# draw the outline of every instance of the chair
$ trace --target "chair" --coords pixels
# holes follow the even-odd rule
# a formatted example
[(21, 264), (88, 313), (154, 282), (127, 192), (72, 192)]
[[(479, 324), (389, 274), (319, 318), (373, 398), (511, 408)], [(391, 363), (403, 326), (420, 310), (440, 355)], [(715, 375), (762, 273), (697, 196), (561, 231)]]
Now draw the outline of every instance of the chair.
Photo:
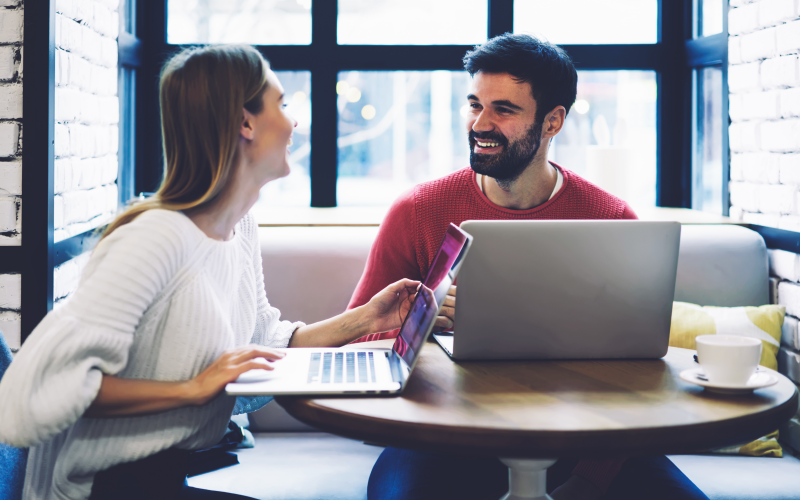
[[(17, 500), (22, 498), (22, 489), (24, 482), (28, 450), (10, 447), (4, 444), (0, 443), (0, 477), (3, 479), (0, 483), (0, 499)], [(0, 380), (14, 357), (9, 348), (1, 331), (0, 332)]]

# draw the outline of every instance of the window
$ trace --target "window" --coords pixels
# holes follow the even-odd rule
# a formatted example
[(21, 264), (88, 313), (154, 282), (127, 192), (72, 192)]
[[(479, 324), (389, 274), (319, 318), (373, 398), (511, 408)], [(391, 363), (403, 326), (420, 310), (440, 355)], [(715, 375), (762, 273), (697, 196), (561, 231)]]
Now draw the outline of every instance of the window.
[(562, 130), (555, 138), (550, 150), (550, 159), (636, 206), (654, 206), (656, 199), (656, 150), (657, 144), (656, 123), (656, 106), (657, 94), (656, 75), (654, 71), (624, 71), (579, 71), (577, 99), (569, 114)]
[(723, 22), (724, 12), (724, 8), (728, 3), (724, 0), (699, 0), (698, 4), (699, 14), (697, 24), (697, 34), (700, 36), (708, 36), (721, 33), (723, 32)]
[(284, 88), (284, 101), (287, 106), (287, 112), (298, 122), (293, 134), (290, 158), (291, 173), (286, 177), (269, 183), (262, 188), (258, 202), (254, 208), (254, 212), (257, 216), (259, 211), (264, 210), (277, 206), (309, 206), (311, 197), (310, 186), (310, 173), (309, 169), (311, 146), (310, 136), (311, 126), (311, 110), (310, 73), (306, 71), (277, 71), (276, 75)]
[(694, 0), (695, 15), (692, 30), (692, 38), (685, 43), (689, 56), (688, 65), (691, 69), (691, 101), (692, 105), (691, 126), (691, 207), (700, 210), (725, 215), (729, 213), (728, 183), (729, 179), (728, 150), (728, 139), (727, 30), (727, 16), (724, 12), (728, 2), (721, 0)]
[(556, 44), (653, 44), (658, 42), (658, 0), (619, 0), (609, 1), (587, 0), (515, 0), (514, 5), (514, 31), (520, 33), (528, 33), (543, 37)]
[(167, 0), (167, 39), (169, 44), (196, 44), (245, 43), (257, 45), (307, 45), (311, 43), (311, 0), (262, 0), (254, 1), (232, 0)]
[(376, 45), (466, 45), (483, 43), (487, 38), (487, 0), (338, 0), (337, 39), (339, 44)]
[[(561, 45), (571, 55), (580, 73), (578, 100), (550, 151), (553, 160), (639, 205), (693, 206), (692, 188), (699, 177), (698, 145), (715, 133), (715, 121), (699, 135), (690, 133), (699, 110), (692, 104), (692, 70), (721, 65), (720, 51), (708, 49), (709, 39), (721, 50), (728, 50), (720, 40), (726, 35), (722, 0), (694, 0), (695, 4), (662, 0), (433, 0), (262, 0), (167, 0), (164, 10), (138, 10), (139, 21), (153, 28), (144, 34), (143, 65), (136, 78), (137, 108), (136, 191), (151, 191), (162, 175), (155, 85), (162, 62), (182, 44), (239, 42), (255, 44), (277, 72), (286, 90), (291, 112), (298, 121), (291, 158), (292, 174), (265, 187), (257, 207), (275, 214), (275, 207), (308, 206), (318, 207), (388, 205), (401, 190), (467, 165), (468, 152), (461, 110), (469, 80), (462, 68), (462, 56), (475, 45), (505, 32), (533, 32)], [(725, 174), (727, 143), (723, 142), (721, 162)], [(720, 164), (707, 149), (703, 161)], [(631, 175), (608, 174), (616, 167)], [(718, 175), (709, 169), (704, 179)], [(712, 196), (726, 200), (725, 192)], [(728, 107), (724, 93), (721, 109)]]
[(463, 71), (395, 71), (375, 72), (349, 71), (340, 73), (337, 85), (339, 119), (338, 124), (338, 168), (337, 197), (340, 205), (384, 205), (415, 184), (442, 176), (469, 165), (469, 154), (464, 123), (469, 82), (469, 75)]
[(722, 139), (724, 130), (723, 123), (723, 81), (723, 70), (721, 66), (713, 66), (698, 69), (694, 71), (695, 86), (694, 91), (696, 98), (694, 121), (695, 125), (693, 160), (694, 165), (692, 190), (693, 196), (692, 207), (704, 211), (722, 213), (723, 207), (723, 151)]

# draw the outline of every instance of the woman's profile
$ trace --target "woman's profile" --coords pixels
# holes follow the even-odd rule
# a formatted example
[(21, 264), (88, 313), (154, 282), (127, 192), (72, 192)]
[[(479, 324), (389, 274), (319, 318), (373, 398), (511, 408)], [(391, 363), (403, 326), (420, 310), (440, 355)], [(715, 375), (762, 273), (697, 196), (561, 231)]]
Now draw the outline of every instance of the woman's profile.
[(282, 347), (343, 345), (366, 334), (398, 329), (419, 283), (404, 279), (387, 287), (365, 305), (313, 325), (280, 320), (280, 312), (269, 304), (264, 288), (257, 224), (248, 213), (264, 184), (289, 174), (288, 149), (296, 122), (283, 111), (283, 88), (261, 55), (253, 47), (237, 45), (186, 49), (165, 63), (159, 85), (165, 168), (164, 179), (156, 195), (127, 209), (109, 225), (91, 257), (72, 297), (45, 317), (24, 344), (0, 383), (0, 441), (19, 447), (31, 447), (24, 489), (25, 499), (244, 498), (235, 495), (192, 489), (185, 485), (188, 451), (208, 447), (220, 441), (232, 413), (255, 411), (269, 399), (238, 399), (222, 394), (224, 386), (248, 370), (280, 362)]

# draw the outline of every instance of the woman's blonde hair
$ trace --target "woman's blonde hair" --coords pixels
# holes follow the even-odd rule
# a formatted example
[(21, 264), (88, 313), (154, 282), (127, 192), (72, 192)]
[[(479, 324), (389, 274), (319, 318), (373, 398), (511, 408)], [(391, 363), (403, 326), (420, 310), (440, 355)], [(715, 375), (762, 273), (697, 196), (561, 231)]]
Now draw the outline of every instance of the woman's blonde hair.
[(218, 45), (183, 50), (168, 61), (161, 71), (159, 87), (162, 139), (165, 162), (163, 180), (157, 192), (150, 198), (133, 204), (108, 225), (103, 238), (149, 209), (184, 210), (200, 206), (213, 200), (225, 186), (238, 159), (238, 144), (243, 108), (254, 114), (261, 113), (263, 105), (262, 96), (267, 87), (268, 63), (255, 48), (247, 45)]

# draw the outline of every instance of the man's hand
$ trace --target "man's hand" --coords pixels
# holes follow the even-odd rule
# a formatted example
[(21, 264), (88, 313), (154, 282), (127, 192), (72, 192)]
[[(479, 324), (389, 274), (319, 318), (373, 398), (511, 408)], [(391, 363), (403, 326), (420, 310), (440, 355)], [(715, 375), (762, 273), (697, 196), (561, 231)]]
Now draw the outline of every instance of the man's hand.
[(438, 332), (442, 331), (453, 330), (454, 326), (456, 291), (456, 286), (451, 286), (445, 299), (444, 304), (435, 322), (434, 331)]
[(566, 482), (552, 492), (551, 497), (555, 500), (599, 500), (603, 495), (599, 488), (579, 475), (572, 474)]

